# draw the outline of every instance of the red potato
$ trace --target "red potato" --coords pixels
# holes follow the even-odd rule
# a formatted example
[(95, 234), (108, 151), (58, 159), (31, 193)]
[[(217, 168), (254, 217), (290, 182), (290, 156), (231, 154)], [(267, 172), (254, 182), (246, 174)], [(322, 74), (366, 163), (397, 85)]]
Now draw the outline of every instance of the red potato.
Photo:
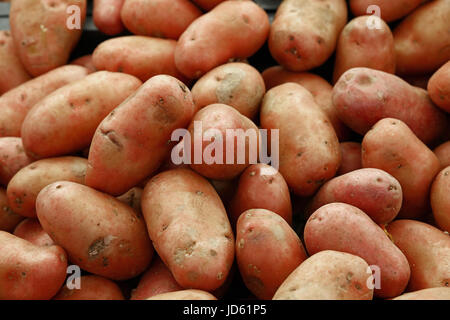
[(88, 69), (89, 73), (92, 73), (98, 71), (95, 67), (92, 60), (92, 56), (90, 53), (89, 55), (85, 55), (78, 58), (70, 62), (71, 63), (69, 64), (82, 66)]
[(81, 35), (84, 22), (86, 15), (86, 0), (61, 0), (57, 1), (39, 0), (16, 0), (11, 3), (10, 14), (10, 21), (11, 31), (20, 59), (28, 73), (34, 76), (38, 76), (63, 65), (67, 63), (72, 50), (76, 45)]
[(277, 62), (288, 70), (293, 71), (306, 71), (322, 65), (334, 52), (339, 34), (344, 27), (347, 21), (347, 6), (345, 0), (324, 0), (320, 1), (302, 0), (287, 0), (282, 2), (278, 8), (273, 22), (271, 26), (268, 43), (271, 54)]
[(184, 290), (172, 292), (164, 293), (157, 295), (154, 296), (146, 300), (216, 300), (218, 299), (208, 292), (200, 290), (192, 289), (187, 289), (189, 290)]
[(28, 156), (25, 152), (21, 138), (13, 137), (2, 137), (0, 140), (0, 184), (6, 186), (16, 173), (22, 168), (33, 162), (33, 159)]
[(450, 141), (448, 141), (444, 143), (435, 148), (433, 151), (439, 160), (441, 164), (441, 169), (443, 169), (450, 165)]
[(200, 7), (205, 10), (208, 11), (212, 10), (213, 8), (222, 2), (226, 1), (224, 0), (192, 0), (192, 2), (193, 2)]
[(14, 230), (13, 234), (18, 237), (28, 241), (33, 244), (37, 246), (50, 246), (55, 244), (48, 234), (45, 232), (37, 219), (27, 218), (17, 225)]
[(22, 84), (6, 93), (0, 97), (0, 137), (12, 136), (17, 137), (21, 137), (21, 126), (26, 115), (35, 104), (57, 89), (70, 83), (84, 78), (89, 73), (86, 68), (79, 66), (62, 66)]
[(0, 30), (0, 71), (1, 69), (0, 78), (0, 96), (4, 93), (10, 90), (31, 79), (30, 75), (27, 72), (23, 66), (19, 58), (10, 32), (5, 30)]
[(121, 19), (121, 11), (125, 0), (94, 0), (93, 7), (93, 19), (94, 23), (100, 31), (108, 35), (115, 35), (119, 34), (124, 31), (124, 26)]
[(50, 299), (56, 294), (66, 278), (67, 259), (64, 250), (58, 246), (42, 247), (34, 245), (29, 242), (4, 231), (0, 231), (0, 300), (46, 300)]
[(432, 185), (430, 195), (431, 205), (433, 212), (434, 219), (440, 228), (445, 231), (450, 232), (450, 166), (448, 166), (439, 173), (436, 177)]
[(28, 154), (36, 158), (45, 158), (64, 155), (80, 151), (89, 146), (96, 129), (105, 116), (139, 88), (141, 81), (130, 75), (104, 71), (99, 71), (88, 75), (82, 79), (65, 86), (55, 91), (36, 104), (28, 113), (23, 122), (21, 132), (24, 146)]
[(71, 262), (78, 265), (85, 271), (114, 280), (126, 280), (137, 276), (147, 268), (153, 255), (153, 249), (147, 233), (143, 219), (130, 207), (111, 196), (107, 195), (83, 185), (67, 181), (60, 181), (51, 184), (44, 188), (39, 194), (36, 201), (36, 209), (38, 218), (43, 228), (53, 240), (65, 249)]
[(377, 168), (385, 171), (397, 179), (400, 183), (403, 193), (403, 202), (402, 207), (398, 215), (399, 218), (409, 218), (409, 219), (421, 217), (429, 211), (429, 191), (434, 178), (440, 169), (440, 164), (438, 159), (430, 149), (418, 139), (407, 125), (398, 119), (386, 118), (378, 122), (364, 137), (362, 144), (362, 163), (364, 168)]
[(404, 220), (396, 220), (387, 226), (387, 231), (395, 244), (404, 254), (408, 260), (411, 268), (411, 277), (406, 291), (415, 291), (428, 288), (439, 287), (445, 287), (450, 288), (450, 236), (440, 230), (425, 223), (413, 220)]
[(79, 281), (80, 281), (81, 288), (77, 289), (70, 289), (66, 286), (63, 286), (61, 289), (53, 299), (54, 300), (124, 300), (123, 294), (118, 285), (114, 282), (108, 279), (99, 276), (93, 275), (87, 275), (85, 276), (81, 276)]
[(342, 175), (362, 168), (362, 148), (360, 143), (352, 142), (341, 142), (340, 146), (342, 158), (341, 164), (338, 171), (337, 170), (337, 175)]
[(175, 52), (175, 63), (179, 71), (189, 78), (199, 78), (204, 74), (216, 67), (225, 63), (234, 58), (243, 59), (253, 55), (265, 42), (270, 29), (268, 16), (264, 10), (252, 1), (224, 1), (209, 12), (205, 14), (193, 22), (180, 37)]
[(441, 300), (450, 300), (450, 288), (447, 288), (441, 287), (439, 288), (430, 288), (416, 291), (412, 292), (406, 293), (391, 300), (434, 300), (432, 301)]
[(373, 10), (368, 10), (374, 5), (379, 7), (381, 17), (384, 21), (389, 22), (399, 19), (407, 15), (420, 5), (424, 0), (393, 1), (387, 0), (350, 0), (350, 7), (352, 12), (355, 16), (359, 16), (369, 14), (374, 14)]
[(450, 113), (450, 55), (449, 57), (449, 61), (443, 65), (440, 69), (433, 74), (428, 83), (428, 90), (430, 97), (436, 105), (446, 112)]
[(142, 213), (141, 206), (141, 200), (143, 189), (138, 187), (134, 187), (122, 195), (116, 198), (120, 201), (128, 205), (133, 208), (136, 212), (141, 213)]
[(388, 237), (382, 228), (372, 221), (370, 217), (358, 208), (344, 203), (332, 203), (321, 207), (311, 215), (306, 224), (304, 231), (304, 240), (308, 253), (311, 255), (324, 250), (333, 250), (345, 252), (356, 255), (364, 259), (369, 265), (379, 268), (379, 273), (380, 287), (374, 289), (374, 295), (381, 298), (391, 298), (400, 295), (406, 287), (410, 278), (410, 268), (407, 259), (400, 249), (395, 246)]
[(329, 250), (324, 250), (313, 255), (306, 260), (291, 273), (278, 289), (274, 295), (273, 300), (372, 300), (373, 296), (373, 289), (369, 289), (367, 285), (369, 275), (367, 271), (369, 267), (366, 261), (359, 257), (351, 254)]
[(228, 277), (234, 258), (234, 236), (224, 207), (217, 193), (208, 181), (191, 170), (185, 169), (176, 169), (163, 172), (153, 177), (146, 186), (142, 198), (142, 208), (149, 235), (159, 256), (171, 272), (176, 281), (184, 288), (189, 288), (212, 291), (222, 286)]
[(195, 108), (190, 91), (184, 84), (171, 76), (160, 75), (152, 78), (143, 84), (137, 92), (109, 114), (99, 125), (91, 143), (86, 180), (87, 185), (113, 195), (121, 195), (155, 172), (169, 153), (171, 135), (175, 129), (187, 127), (194, 113)]
[(282, 175), (271, 166), (264, 164), (255, 164), (248, 167), (240, 176), (234, 196), (231, 201), (229, 213), (232, 224), (234, 227), (239, 217), (244, 211), (257, 208), (270, 210), (283, 218), (289, 225), (292, 224), (292, 208), (290, 195), (288, 186)]
[(13, 212), (8, 203), (7, 197), (6, 194), (6, 190), (2, 188), (0, 188), (0, 231), (4, 231), (9, 232), (13, 231), (16, 226), (24, 219), (24, 217)]
[(384, 118), (396, 118), (406, 123), (420, 140), (427, 144), (433, 143), (442, 137), (447, 130), (449, 123), (447, 116), (432, 103), (426, 91), (412, 86), (397, 76), (381, 71), (365, 68), (354, 68), (344, 73), (333, 89), (333, 102), (339, 117), (345, 124), (358, 133), (364, 135), (378, 121)]
[(180, 36), (192, 22), (203, 14), (194, 4), (187, 0), (125, 0), (121, 12), (122, 22), (132, 34), (173, 39), (177, 40)]
[(236, 230), (236, 257), (240, 272), (244, 282), (247, 287), (257, 298), (267, 300), (271, 299), (283, 281), (308, 257), (301, 241), (295, 232), (284, 219), (275, 213), (264, 209), (252, 209), (244, 212), (238, 219)]

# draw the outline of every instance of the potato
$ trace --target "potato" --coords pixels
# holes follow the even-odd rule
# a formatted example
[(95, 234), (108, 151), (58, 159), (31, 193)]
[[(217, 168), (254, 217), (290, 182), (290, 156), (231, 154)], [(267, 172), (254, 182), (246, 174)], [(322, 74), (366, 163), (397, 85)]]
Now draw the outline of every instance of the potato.
[(284, 69), (280, 66), (275, 66), (267, 69), (262, 73), (267, 89), (268, 90), (276, 86), (289, 82), (293, 82), (298, 84), (310, 91), (313, 96), (315, 101), (327, 115), (340, 141), (345, 140), (349, 137), (350, 131), (341, 121), (337, 116), (337, 112), (332, 102), (332, 93), (333, 87), (324, 79), (317, 75), (306, 72), (291, 72)]
[(362, 148), (360, 143), (354, 142), (341, 142), (340, 145), (341, 153), (342, 157), (341, 164), (337, 172), (337, 175), (342, 175), (362, 168), (362, 159), (361, 161), (362, 153)]
[(239, 62), (235, 63), (227, 63), (211, 70), (196, 82), (192, 89), (193, 100), (198, 110), (208, 105), (216, 103), (226, 104), (233, 107), (245, 116), (251, 119), (258, 113), (261, 102), (265, 93), (265, 86), (264, 81), (260, 73), (253, 67), (248, 64)]
[(104, 33), (108, 35), (116, 35), (124, 31), (124, 27), (121, 18), (121, 10), (125, 0), (94, 0), (93, 7), (93, 19), (94, 23), (99, 30)]
[(6, 194), (6, 190), (0, 187), (0, 231), (2, 231), (11, 232), (24, 218), (24, 217), (13, 212), (10, 206), (9, 205)]
[(151, 261), (153, 250), (142, 218), (130, 207), (111, 196), (107, 195), (83, 185), (67, 181), (59, 181), (46, 186), (38, 195), (36, 202), (36, 209), (38, 218), (43, 228), (55, 242), (59, 244), (67, 251), (70, 261), (88, 272), (115, 280), (123, 280), (135, 277), (145, 270)]
[(96, 189), (115, 195), (121, 195), (155, 172), (169, 152), (169, 141), (174, 130), (187, 126), (193, 116), (195, 108), (189, 89), (181, 82), (171, 76), (161, 75), (152, 78), (143, 84), (137, 92), (109, 114), (100, 124), (92, 140), (89, 154), (86, 184)]
[(141, 198), (143, 190), (143, 189), (138, 187), (134, 187), (122, 195), (116, 198), (120, 201), (124, 203), (133, 208), (136, 212), (141, 213), (142, 213), (141, 208)]
[(202, 75), (234, 58), (243, 59), (253, 55), (265, 42), (269, 32), (269, 20), (265, 11), (252, 1), (224, 1), (209, 12), (205, 14), (193, 22), (180, 37), (175, 52), (175, 63), (178, 70), (189, 78), (200, 78)]
[(440, 228), (445, 231), (450, 232), (450, 166), (448, 166), (439, 173), (436, 177), (432, 185), (430, 195), (434, 219)]
[(282, 175), (269, 165), (263, 164), (255, 164), (248, 167), (242, 174), (237, 185), (237, 189), (231, 201), (230, 208), (228, 212), (233, 226), (235, 226), (239, 217), (244, 211), (257, 208), (270, 210), (283, 218), (289, 225), (292, 224), (292, 208), (290, 195), (288, 186)]
[(321, 65), (330, 57), (335, 49), (338, 36), (341, 31), (344, 27), (347, 21), (347, 6), (345, 0), (324, 0), (320, 1), (300, 0), (287, 0), (282, 2), (278, 8), (273, 22), (271, 26), (268, 43), (270, 51), (274, 59), (282, 66), (291, 71), (304, 71), (312, 69)]
[(325, 250), (317, 253), (310, 257), (294, 270), (281, 285), (276, 292), (273, 298), (275, 300), (372, 300), (373, 294), (373, 289), (369, 289), (367, 285), (367, 280), (369, 276), (367, 272), (369, 267), (366, 261), (359, 257), (351, 254), (329, 250)]
[(430, 288), (416, 291), (412, 292), (406, 293), (391, 300), (450, 300), (450, 288), (447, 288), (441, 287), (439, 288)]
[(23, 122), (21, 132), (24, 146), (28, 154), (36, 158), (45, 158), (69, 154), (81, 150), (89, 145), (97, 127), (104, 117), (142, 85), (137, 78), (129, 75), (104, 71), (100, 71), (91, 74), (80, 80), (58, 89), (35, 105), (28, 113)]
[(309, 91), (297, 84), (287, 83), (273, 88), (267, 92), (264, 98), (260, 116), (262, 129), (279, 129), (279, 170), (294, 193), (301, 196), (310, 196), (326, 181), (330, 179), (335, 175), (340, 164), (341, 159), (338, 139), (325, 113), (318, 107)]
[(67, 259), (64, 250), (58, 246), (42, 247), (34, 245), (29, 242), (4, 231), (0, 231), (0, 300), (46, 300), (50, 299), (56, 294), (66, 278)]
[(24, 150), (22, 140), (21, 138), (13, 137), (2, 137), (0, 140), (0, 184), (7, 186), (12, 177), (22, 168), (33, 162), (33, 159), (28, 156), (27, 155)]
[(108, 279), (99, 276), (93, 275), (86, 275), (80, 277), (80, 281), (81, 289), (70, 289), (66, 286), (62, 287), (61, 289), (53, 299), (54, 300), (124, 300), (123, 295), (118, 285), (112, 281)]
[(30, 75), (27, 72), (23, 66), (19, 58), (12, 38), (10, 32), (5, 30), (0, 30), (0, 70), (2, 70), (0, 74), (0, 96), (4, 93), (31, 79)]
[(21, 133), (21, 126), (26, 115), (35, 104), (57, 89), (70, 83), (84, 78), (89, 73), (86, 68), (79, 66), (62, 66), (24, 83), (17, 87), (9, 91), (0, 97), (0, 137), (13, 136), (20, 137)]
[(398, 215), (399, 218), (416, 218), (425, 214), (429, 209), (429, 191), (433, 180), (435, 176), (439, 171), (440, 165), (439, 161), (432, 151), (425, 146), (405, 123), (399, 120), (390, 118), (386, 118), (378, 122), (364, 137), (362, 144), (362, 163), (364, 168), (377, 168), (385, 171), (397, 179), (400, 183), (403, 194), (403, 202), (402, 207)]
[(380, 11), (381, 17), (384, 21), (389, 22), (399, 19), (407, 15), (422, 3), (424, 0), (393, 1), (387, 0), (350, 0), (350, 7), (352, 12), (355, 16), (359, 16), (369, 14), (373, 14), (373, 10), (368, 10), (371, 6), (375, 5), (379, 7)]
[(397, 73), (404, 75), (414, 75), (434, 72), (436, 70), (450, 59), (450, 32), (448, 32), (448, 18), (450, 14), (450, 2), (447, 0), (436, 0), (427, 3), (420, 7), (402, 21), (393, 31), (395, 45), (397, 65)]
[(366, 168), (353, 171), (330, 180), (321, 187), (312, 200), (309, 207), (309, 212), (312, 213), (324, 205), (335, 202), (347, 203), (360, 209), (370, 217), (373, 221), (379, 225), (384, 225), (394, 220), (401, 208), (402, 204), (402, 189), (400, 184), (393, 176), (382, 170), (370, 168)]
[(283, 282), (307, 257), (305, 250), (301, 241), (295, 232), (283, 218), (271, 211), (263, 209), (250, 209), (241, 214), (238, 220), (236, 230), (236, 258), (243, 281), (249, 290), (258, 298), (268, 300), (272, 298), (279, 287)]
[(184, 288), (188, 288), (212, 291), (220, 287), (225, 281), (228, 275), (234, 259), (234, 238), (225, 209), (217, 193), (207, 180), (189, 169), (176, 169), (163, 172), (152, 178), (145, 187), (142, 199), (142, 207), (149, 235), (158, 254), (165, 264), (170, 270), (177, 282)]
[(18, 237), (28, 241), (37, 246), (50, 246), (55, 244), (48, 234), (45, 232), (37, 219), (27, 218), (18, 224), (14, 230), (13, 234)]
[[(67, 63), (72, 50), (76, 45), (81, 35), (84, 22), (86, 15), (86, 0), (61, 0), (57, 1), (37, 0), (16, 0), (11, 3), (10, 14), (9, 13), (10, 21), (11, 31), (20, 59), (28, 73), (34, 76), (38, 76), (63, 65)], [(70, 6), (76, 6), (77, 10), (74, 11)]]
[(218, 300), (213, 295), (208, 292), (200, 290), (192, 289), (187, 289), (189, 290), (184, 290), (172, 292), (164, 293), (157, 295), (153, 296), (146, 300)]
[(370, 217), (362, 211), (354, 206), (342, 203), (332, 203), (321, 207), (311, 215), (306, 224), (304, 231), (304, 240), (308, 253), (311, 255), (324, 250), (333, 250), (345, 252), (356, 255), (362, 258), (371, 266), (379, 268), (379, 273), (374, 275), (376, 285), (377, 281), (376, 277), (379, 277), (380, 282), (380, 286), (374, 288), (374, 295), (381, 298), (389, 298), (398, 296), (403, 292), (407, 285), (410, 278), (410, 269), (408, 261), (402, 251), (394, 245), (382, 229), (372, 221)]
[(9, 182), (7, 190), (8, 200), (13, 211), (21, 215), (28, 217), (35, 218), (36, 214), (35, 204), (38, 193), (46, 186), (54, 182), (65, 180), (84, 184), (84, 180), (87, 167), (87, 159), (76, 157), (59, 157), (40, 160), (34, 162), (18, 171)]
[(411, 270), (411, 277), (406, 291), (415, 291), (428, 288), (439, 287), (450, 287), (450, 239), (449, 235), (430, 225), (419, 221), (409, 220), (397, 220), (388, 225), (387, 229), (394, 243), (404, 254), (408, 259)]
[(404, 121), (421, 141), (428, 145), (442, 137), (449, 125), (446, 115), (433, 104), (425, 90), (412, 86), (397, 76), (381, 71), (365, 68), (353, 68), (344, 73), (336, 84), (333, 90), (333, 102), (339, 117), (346, 125), (358, 133), (364, 135), (378, 121), (384, 118), (395, 118)]
[(121, 12), (121, 17), (124, 24), (128, 30), (135, 34), (140, 35), (173, 39), (177, 40), (190, 24), (202, 14), (200, 10), (193, 4), (187, 0), (125, 0)]
[(380, 27), (376, 29), (374, 28), (369, 28), (372, 17), (366, 16), (361, 16), (350, 21), (343, 29), (339, 37), (336, 50), (336, 57), (333, 76), (333, 82), (336, 83), (344, 72), (355, 67), (365, 67), (383, 71), (389, 73), (395, 73), (395, 67), (396, 63), (395, 58), (394, 38), (388, 25), (381, 19), (378, 20)]
[(92, 73), (97, 71), (97, 70), (94, 65), (92, 59), (92, 55), (90, 54), (88, 54), (75, 59), (70, 62), (71, 63), (69, 64), (82, 66), (88, 69), (89, 73)]
[(449, 61), (440, 68), (440, 69), (433, 74), (428, 83), (428, 90), (430, 97), (436, 105), (446, 112), (450, 113), (450, 61)]
[(433, 151), (439, 160), (441, 164), (441, 169), (443, 169), (450, 165), (450, 141), (448, 141), (444, 143), (435, 148)]

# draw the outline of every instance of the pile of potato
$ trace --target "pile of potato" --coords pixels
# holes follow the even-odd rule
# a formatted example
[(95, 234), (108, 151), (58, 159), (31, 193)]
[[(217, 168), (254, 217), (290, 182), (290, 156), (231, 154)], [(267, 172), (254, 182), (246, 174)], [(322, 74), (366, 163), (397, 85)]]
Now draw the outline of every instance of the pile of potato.
[[(99, 30), (111, 37), (86, 56), (69, 62), (81, 36), (87, 8), (87, 0), (11, 0), (9, 29), (0, 32), (0, 299), (234, 299), (239, 287), (243, 299), (356, 299), (450, 299), (450, 0), (283, 0), (272, 22), (261, 6), (249, 0), (94, 0), (93, 19)], [(266, 44), (277, 65), (262, 71), (248, 62)], [(269, 141), (270, 163), (261, 159), (264, 141)], [(82, 270), (76, 288), (70, 270)], [(331, 72), (323, 78), (317, 71), (325, 65)], [(259, 144), (255, 147), (247, 133), (254, 134)], [(235, 137), (226, 135), (227, 129), (239, 133)], [(234, 141), (234, 150), (225, 148)], [(263, 140), (261, 130), (269, 133)], [(251, 156), (257, 150), (260, 159)]]

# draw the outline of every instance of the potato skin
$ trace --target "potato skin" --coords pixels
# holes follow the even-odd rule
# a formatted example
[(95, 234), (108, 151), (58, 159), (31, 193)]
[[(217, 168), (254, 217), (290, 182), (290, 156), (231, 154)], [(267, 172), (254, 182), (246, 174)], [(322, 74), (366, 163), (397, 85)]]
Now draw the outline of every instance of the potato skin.
[(278, 63), (290, 71), (306, 71), (322, 65), (332, 54), (335, 49), (338, 36), (347, 21), (347, 6), (345, 0), (324, 0), (320, 1), (300, 0), (287, 0), (282, 2), (278, 8), (273, 22), (271, 26), (268, 43), (271, 54)]
[(118, 285), (114, 282), (108, 279), (95, 275), (86, 275), (80, 277), (81, 289), (70, 289), (66, 286), (63, 286), (61, 289), (53, 299), (54, 300), (124, 300), (123, 294)]
[(450, 287), (450, 239), (449, 235), (434, 227), (425, 223), (419, 221), (403, 219), (404, 220), (396, 220), (387, 226), (387, 230), (393, 240), (394, 244), (401, 250), (408, 259), (411, 270), (411, 277), (406, 291), (415, 291), (428, 288), (437, 287)]
[(381, 287), (373, 289), (375, 296), (382, 298), (389, 298), (398, 296), (403, 292), (407, 285), (410, 278), (410, 268), (407, 260), (405, 256), (391, 241), (382, 229), (372, 221), (370, 217), (358, 208), (344, 203), (332, 203), (321, 207), (311, 215), (306, 224), (304, 232), (304, 240), (308, 253), (312, 255), (320, 251), (327, 250), (333, 250), (345, 252), (356, 255), (362, 258), (370, 265), (374, 265), (380, 267), (380, 277)]
[(373, 294), (373, 289), (369, 289), (366, 283), (369, 276), (367, 272), (368, 266), (367, 262), (358, 256), (347, 253), (329, 250), (325, 250), (314, 254), (297, 267), (287, 278), (278, 289), (274, 295), (273, 300), (372, 300)]
[(341, 142), (340, 145), (341, 153), (342, 157), (341, 164), (337, 173), (337, 175), (342, 175), (362, 168), (362, 147), (360, 143), (354, 142)]
[(22, 168), (33, 162), (33, 159), (28, 156), (25, 152), (21, 138), (15, 137), (0, 137), (0, 185), (7, 186), (9, 182), (16, 173)]
[(11, 207), (9, 205), (5, 189), (0, 187), (0, 231), (4, 231), (9, 232), (13, 231), (16, 226), (25, 218), (12, 211)]
[(82, 79), (58, 89), (35, 105), (25, 118), (21, 130), (24, 146), (28, 154), (36, 158), (45, 158), (64, 155), (79, 151), (89, 146), (96, 129), (103, 118), (142, 85), (141, 81), (130, 75), (104, 71), (99, 71), (89, 75)]
[(262, 129), (279, 129), (279, 170), (289, 186), (297, 195), (306, 196), (312, 195), (323, 183), (334, 176), (340, 164), (341, 158), (338, 139), (325, 113), (318, 107), (309, 91), (299, 85), (292, 83), (287, 83), (273, 88), (266, 93), (263, 102), (260, 116)]
[(448, 141), (444, 143), (435, 148), (433, 151), (439, 160), (441, 164), (441, 169), (443, 169), (450, 165), (450, 141)]
[(15, 88), (9, 91), (0, 97), (0, 108), (2, 111), (0, 114), (0, 137), (12, 136), (17, 137), (21, 137), (21, 126), (26, 115), (35, 104), (57, 89), (70, 83), (81, 79), (88, 74), (88, 70), (80, 66), (69, 66), (65, 65), (26, 82)]
[[(67, 63), (71, 52), (79, 40), (86, 15), (86, 0), (60, 0), (51, 3), (46, 0), (16, 0), (11, 3), (10, 14), (10, 21), (11, 31), (20, 59), (28, 73), (34, 76), (38, 76), (63, 65)], [(68, 29), (67, 25), (70, 15), (66, 12), (67, 8), (72, 5), (77, 6), (80, 10), (81, 28), (72, 30)]]
[(188, 169), (176, 169), (163, 172), (152, 178), (145, 187), (142, 199), (142, 207), (149, 235), (159, 256), (171, 272), (178, 283), (184, 288), (189, 288), (212, 291), (220, 287), (225, 281), (228, 275), (234, 259), (234, 237), (223, 205), (215, 190), (206, 179)]
[(125, 0), (94, 0), (93, 7), (93, 19), (94, 23), (100, 31), (108, 35), (116, 35), (124, 31), (124, 26), (121, 19), (121, 10)]
[(61, 181), (50, 184), (39, 193), (36, 202), (36, 209), (38, 218), (43, 228), (55, 242), (59, 244), (66, 250), (71, 261), (90, 273), (106, 277), (113, 280), (123, 280), (135, 277), (146, 269), (150, 262), (153, 254), (153, 250), (142, 218), (131, 208), (113, 197), (107, 195), (83, 185), (66, 181)]
[(92, 140), (89, 155), (86, 181), (87, 185), (113, 195), (118, 195), (122, 194), (155, 172), (169, 152), (170, 144), (167, 143), (175, 129), (186, 127), (192, 118), (195, 108), (190, 91), (183, 83), (168, 75), (160, 75), (152, 78), (143, 84), (133, 95), (114, 110), (100, 123)]
[[(372, 5), (376, 5), (380, 7), (380, 11), (381, 17), (384, 21), (389, 22), (399, 19), (407, 15), (417, 7), (424, 1), (422, 0), (395, 1), (386, 0), (350, 0), (350, 6), (352, 13), (356, 16), (360, 16), (368, 14), (367, 9)], [(373, 14), (370, 11), (369, 14)]]
[(252, 1), (225, 1), (193, 22), (180, 37), (175, 52), (175, 62), (177, 69), (187, 77), (192, 79), (199, 78), (204, 74), (216, 67), (225, 63), (233, 58), (237, 58), (244, 59), (254, 54), (265, 43), (270, 28), (267, 13), (260, 7)]
[(277, 214), (271, 211), (263, 209), (251, 209), (242, 213), (238, 220), (236, 230), (236, 258), (242, 278), (246, 286), (257, 298), (268, 300), (272, 298), (278, 288), (289, 275), (293, 271), (308, 257), (301, 241), (295, 232), (284, 219)]
[(71, 65), (77, 65), (82, 66), (88, 69), (89, 73), (92, 73), (98, 71), (95, 67), (92, 60), (92, 55), (90, 54), (88, 54), (75, 59), (70, 62)]
[(412, 292), (405, 293), (391, 300), (446, 300), (450, 300), (450, 288), (442, 287), (438, 287), (440, 288), (432, 288), (424, 289)]
[(444, 135), (449, 125), (446, 115), (432, 103), (426, 91), (410, 85), (399, 77), (382, 71), (365, 68), (353, 68), (344, 73), (333, 89), (333, 102), (339, 117), (345, 124), (358, 133), (364, 135), (378, 121), (384, 118), (396, 118), (406, 123), (420, 140), (427, 144), (433, 143)]
[(87, 160), (79, 157), (59, 157), (40, 160), (34, 162), (18, 171), (9, 182), (7, 190), (7, 195), (13, 211), (26, 217), (36, 218), (36, 213), (35, 204), (38, 193), (46, 186), (54, 182), (65, 180), (84, 184), (84, 182), (87, 166)]
[(14, 230), (13, 234), (18, 237), (28, 241), (37, 246), (50, 246), (55, 244), (48, 234), (44, 231), (38, 220), (33, 218), (27, 218), (19, 223)]
[(450, 232), (450, 196), (449, 198), (450, 190), (450, 166), (448, 166), (439, 173), (436, 177), (432, 185), (430, 194), (431, 204), (433, 212), (434, 219), (440, 228), (445, 231)]
[(216, 300), (218, 299), (208, 292), (200, 290), (192, 289), (187, 289), (189, 290), (184, 290), (178, 291), (159, 294), (147, 299), (148, 300)]
[(437, 71), (433, 75), (430, 79), (428, 83), (428, 92), (430, 97), (437, 106), (448, 113), (450, 113), (450, 60)]
[(42, 247), (34, 245), (29, 242), (4, 231), (0, 231), (0, 300), (46, 300), (50, 299), (56, 294), (66, 278), (67, 259), (64, 250), (58, 246)]
[(429, 193), (432, 182), (436, 174), (439, 172), (440, 166), (439, 160), (430, 149), (419, 140), (405, 123), (399, 120), (390, 118), (385, 118), (377, 123), (364, 137), (362, 144), (362, 163), (364, 168), (377, 168), (385, 171), (397, 179), (400, 183), (403, 193), (403, 202), (402, 207), (398, 215), (399, 218), (417, 218), (425, 214), (429, 209)]

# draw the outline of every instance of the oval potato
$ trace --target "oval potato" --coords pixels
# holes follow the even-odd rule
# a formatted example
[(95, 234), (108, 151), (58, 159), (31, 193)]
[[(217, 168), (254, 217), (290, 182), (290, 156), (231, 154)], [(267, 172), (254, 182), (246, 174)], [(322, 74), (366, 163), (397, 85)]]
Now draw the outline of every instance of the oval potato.
[(15, 137), (0, 137), (0, 184), (7, 186), (9, 182), (18, 171), (22, 168), (33, 162), (33, 159), (28, 156), (25, 152), (21, 138)]
[(48, 234), (45, 232), (37, 219), (30, 218), (26, 218), (26, 219), (19, 223), (14, 230), (13, 234), (18, 237), (28, 241), (35, 245), (40, 246), (50, 246), (55, 244)]
[(0, 188), (0, 231), (4, 231), (9, 232), (13, 231), (16, 226), (24, 219), (24, 217), (13, 212), (9, 205), (8, 200), (6, 195), (6, 191), (4, 188)]
[(124, 300), (124, 297), (118, 285), (114, 282), (108, 279), (99, 276), (93, 275), (85, 275), (80, 277), (79, 281), (80, 281), (81, 288), (77, 289), (70, 289), (66, 286), (62, 287), (61, 289), (53, 299), (54, 300), (91, 300), (89, 301), (98, 300)]
[(450, 56), (449, 61), (442, 66), (438, 71), (436, 71), (430, 79), (427, 86), (430, 97), (437, 106), (448, 113), (450, 113)]
[(431, 201), (431, 205), (433, 212), (434, 219), (440, 228), (445, 231), (450, 232), (450, 169), (450, 165), (438, 173), (431, 187), (430, 197)]

